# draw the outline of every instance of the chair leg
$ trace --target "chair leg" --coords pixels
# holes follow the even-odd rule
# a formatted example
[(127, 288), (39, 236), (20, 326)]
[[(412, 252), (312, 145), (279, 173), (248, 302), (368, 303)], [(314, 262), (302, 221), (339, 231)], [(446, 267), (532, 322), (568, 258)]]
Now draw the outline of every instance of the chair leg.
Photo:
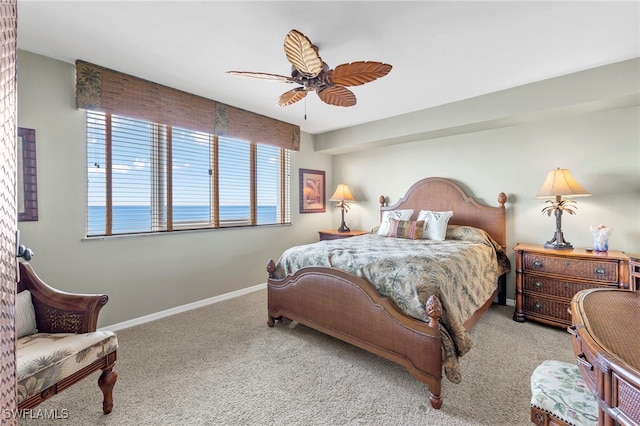
[(112, 392), (118, 376), (116, 372), (113, 370), (114, 364), (112, 363), (107, 367), (103, 369), (101, 374), (98, 380), (98, 384), (102, 392), (104, 397), (103, 402), (103, 410), (104, 414), (108, 414), (112, 411), (113, 405), (113, 399)]

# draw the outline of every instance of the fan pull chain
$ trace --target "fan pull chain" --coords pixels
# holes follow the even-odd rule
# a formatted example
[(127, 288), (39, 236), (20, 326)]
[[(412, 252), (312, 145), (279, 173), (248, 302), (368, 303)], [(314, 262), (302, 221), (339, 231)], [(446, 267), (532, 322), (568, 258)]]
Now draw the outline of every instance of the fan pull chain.
[(307, 112), (306, 114), (307, 106), (307, 99), (305, 96), (304, 103), (304, 119), (306, 122), (307, 118)]

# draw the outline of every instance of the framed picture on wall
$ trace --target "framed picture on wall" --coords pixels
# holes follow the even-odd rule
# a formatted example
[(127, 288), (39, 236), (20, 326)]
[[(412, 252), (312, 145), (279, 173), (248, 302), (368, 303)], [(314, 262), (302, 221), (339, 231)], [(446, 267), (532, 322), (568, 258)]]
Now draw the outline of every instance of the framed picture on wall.
[(299, 172), (300, 198), (300, 213), (318, 213), (326, 211), (325, 180), (325, 172), (316, 170), (304, 169), (300, 169)]
[(38, 221), (37, 179), (36, 158), (36, 138), (34, 129), (18, 128), (17, 149), (17, 163), (18, 221)]

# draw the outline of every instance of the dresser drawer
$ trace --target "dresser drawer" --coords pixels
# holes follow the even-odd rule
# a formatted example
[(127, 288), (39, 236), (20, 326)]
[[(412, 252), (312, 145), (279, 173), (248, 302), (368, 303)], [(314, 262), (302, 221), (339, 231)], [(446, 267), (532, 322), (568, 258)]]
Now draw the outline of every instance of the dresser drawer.
[(545, 316), (553, 319), (566, 325), (571, 325), (571, 316), (568, 310), (570, 305), (570, 301), (562, 302), (535, 296), (536, 295), (528, 295), (524, 299), (524, 311), (531, 314)]
[(598, 367), (597, 355), (589, 347), (584, 341), (578, 332), (574, 338), (574, 352), (576, 355), (576, 362), (584, 378), (587, 385), (592, 392), (596, 392), (596, 370)]
[(523, 258), (523, 266), (525, 271), (532, 271), (567, 276), (595, 281), (617, 283), (618, 281), (618, 261), (606, 261), (598, 259), (594, 260), (551, 256), (534, 253), (524, 253)]
[(526, 292), (535, 293), (539, 293), (564, 298), (568, 301), (579, 291), (586, 289), (601, 287), (607, 288), (613, 286), (610, 284), (595, 284), (580, 282), (575, 282), (530, 274), (525, 274), (523, 280), (523, 287)]

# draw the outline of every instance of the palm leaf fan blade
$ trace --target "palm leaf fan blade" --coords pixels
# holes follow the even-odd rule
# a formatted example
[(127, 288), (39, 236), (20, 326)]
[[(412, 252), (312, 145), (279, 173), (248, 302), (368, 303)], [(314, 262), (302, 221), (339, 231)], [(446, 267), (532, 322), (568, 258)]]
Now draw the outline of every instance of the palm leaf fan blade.
[(331, 83), (341, 86), (356, 86), (364, 84), (385, 76), (391, 71), (392, 67), (391, 65), (379, 62), (362, 61), (339, 65), (333, 70), (328, 72), (328, 78)]
[(328, 104), (336, 106), (348, 107), (356, 105), (356, 98), (354, 93), (344, 87), (340, 86), (329, 86), (316, 92), (322, 101)]
[(285, 54), (290, 63), (302, 74), (306, 77), (313, 78), (320, 74), (323, 68), (323, 63), (316, 48), (306, 36), (300, 32), (294, 29), (289, 32), (285, 38), (284, 43)]
[(307, 91), (303, 88), (296, 88), (282, 94), (279, 98), (278, 103), (279, 106), (287, 106), (297, 102), (304, 98), (307, 94)]

